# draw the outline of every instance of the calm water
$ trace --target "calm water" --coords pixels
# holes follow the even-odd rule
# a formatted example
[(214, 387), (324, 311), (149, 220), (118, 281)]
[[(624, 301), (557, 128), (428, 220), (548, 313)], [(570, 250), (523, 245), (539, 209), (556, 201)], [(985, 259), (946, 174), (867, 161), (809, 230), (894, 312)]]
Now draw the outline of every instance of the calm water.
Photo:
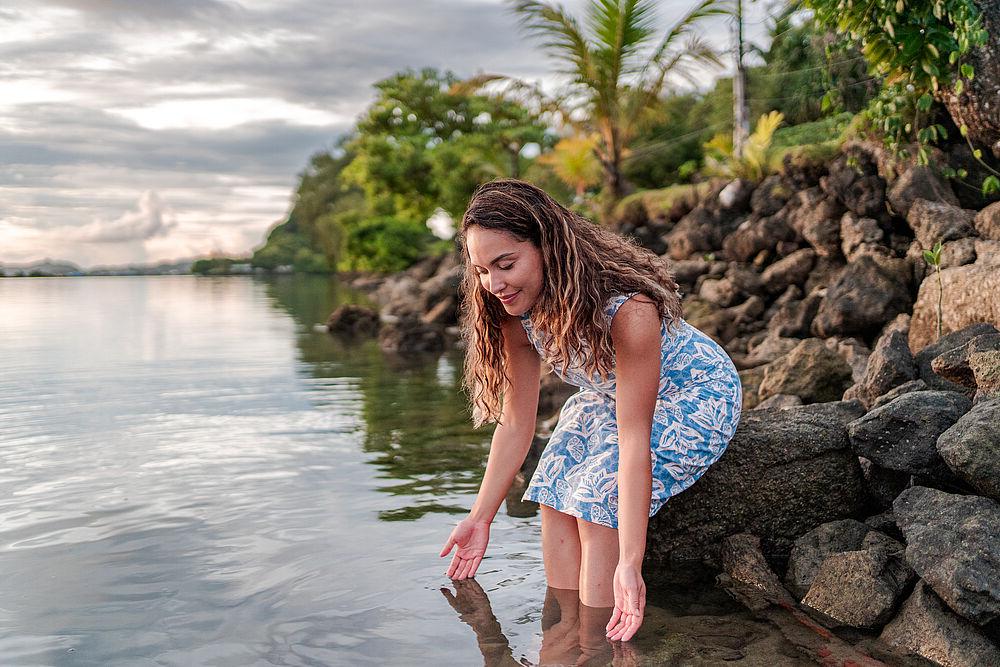
[[(537, 664), (542, 649), (555, 656), (567, 636), (551, 594), (547, 606), (537, 516), (512, 516), (502, 507), (476, 584), (454, 587), (443, 575), (447, 563), (436, 556), (453, 523), (470, 506), (483, 471), (490, 433), (472, 431), (459, 385), (460, 354), (405, 360), (384, 357), (372, 342), (348, 343), (313, 330), (339, 302), (364, 300), (328, 279), (164, 276), (0, 280), (0, 663), (6, 665), (418, 665)], [(710, 664), (759, 653), (772, 656), (765, 664), (790, 664), (772, 635), (755, 625), (718, 590), (654, 591), (649, 621), (630, 651), (595, 648), (595, 664), (631, 664), (696, 654), (700, 660), (670, 664)]]

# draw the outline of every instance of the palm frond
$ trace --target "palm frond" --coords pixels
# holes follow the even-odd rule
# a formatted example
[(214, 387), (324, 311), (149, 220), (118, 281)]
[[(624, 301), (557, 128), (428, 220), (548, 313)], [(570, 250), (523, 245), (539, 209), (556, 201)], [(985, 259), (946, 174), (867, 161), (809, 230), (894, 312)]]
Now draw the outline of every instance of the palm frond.
[(562, 6), (531, 0), (518, 0), (512, 3), (512, 10), (517, 16), (520, 25), (527, 34), (540, 40), (543, 47), (550, 50), (552, 55), (568, 67), (560, 72), (570, 75), (577, 81), (585, 82), (594, 78), (594, 68), (591, 51), (585, 35), (576, 19), (566, 13)]

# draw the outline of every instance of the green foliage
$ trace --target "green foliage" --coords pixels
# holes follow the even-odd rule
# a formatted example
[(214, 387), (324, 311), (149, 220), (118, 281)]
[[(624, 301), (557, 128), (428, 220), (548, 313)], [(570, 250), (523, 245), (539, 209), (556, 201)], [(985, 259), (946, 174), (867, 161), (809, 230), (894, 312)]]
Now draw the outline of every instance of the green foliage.
[(773, 111), (761, 116), (754, 130), (748, 138), (742, 156), (737, 157), (734, 152), (731, 135), (722, 133), (715, 136), (705, 145), (706, 153), (706, 166), (709, 172), (730, 177), (760, 181), (770, 172), (772, 163), (771, 159), (773, 135), (783, 120), (781, 112)]
[(231, 258), (221, 257), (215, 257), (211, 258), (204, 258), (194, 261), (191, 267), (191, 272), (195, 274), (206, 275), (223, 275), (228, 273), (233, 261)]
[(824, 24), (851, 38), (859, 44), (872, 72), (885, 80), (881, 92), (867, 112), (889, 147), (905, 155), (904, 144), (913, 141), (917, 143), (918, 160), (925, 165), (928, 160), (927, 145), (947, 136), (944, 128), (934, 120), (934, 97), (944, 89), (951, 88), (960, 93), (966, 81), (975, 76), (972, 66), (963, 60), (970, 49), (986, 42), (987, 34), (982, 28), (978, 11), (971, 0), (873, 0), (866, 2), (851, 0), (803, 0)]
[(423, 224), (390, 217), (380, 217), (375, 219), (365, 221), (351, 228), (346, 239), (346, 257), (341, 268), (351, 270), (390, 272), (403, 270), (424, 256), (428, 247), (435, 238)]
[(936, 242), (932, 249), (923, 251), (923, 257), (926, 262), (935, 269), (937, 276), (938, 288), (937, 311), (937, 337), (940, 338), (942, 334), (942, 327), (943, 311), (942, 307), (943, 299), (943, 287), (941, 277), (941, 258), (942, 246), (941, 242)]

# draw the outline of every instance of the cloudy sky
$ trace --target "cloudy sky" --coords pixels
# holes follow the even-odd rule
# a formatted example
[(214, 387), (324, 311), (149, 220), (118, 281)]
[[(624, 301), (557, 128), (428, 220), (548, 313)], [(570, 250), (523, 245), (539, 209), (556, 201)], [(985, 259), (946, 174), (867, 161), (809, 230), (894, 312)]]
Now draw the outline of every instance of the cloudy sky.
[[(407, 67), (435, 66), (466, 76), (482, 71), (513, 75), (555, 86), (550, 59), (520, 33), (503, 0), (6, 0), (0, 6), (0, 263), (19, 263), (48, 258), (69, 260), (85, 267), (187, 258), (211, 253), (244, 254), (262, 242), (266, 230), (286, 214), (297, 175), (313, 152), (331, 147), (372, 100), (372, 83)], [(690, 7), (693, 0), (663, 0), (660, 20), (665, 27)], [(750, 6), (751, 35), (763, 33), (764, 7)], [(726, 44), (727, 25), (716, 20), (707, 29), (715, 42)], [(577, 13), (585, 0), (568, 0), (562, 4)]]

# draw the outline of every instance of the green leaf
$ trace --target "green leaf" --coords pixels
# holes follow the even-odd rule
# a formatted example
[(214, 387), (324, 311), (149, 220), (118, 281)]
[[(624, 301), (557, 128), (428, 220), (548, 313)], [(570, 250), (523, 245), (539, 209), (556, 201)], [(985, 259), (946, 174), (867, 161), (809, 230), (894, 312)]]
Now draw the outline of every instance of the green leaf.
[(917, 108), (921, 111), (928, 111), (931, 107), (933, 100), (932, 95), (925, 93), (919, 97), (917, 101)]
[(930, 251), (924, 250), (923, 255), (924, 260), (929, 264), (934, 265), (935, 261), (934, 255)]
[(832, 92), (828, 90), (823, 96), (821, 100), (821, 111), (824, 112), (828, 111), (832, 105)]
[(974, 77), (974, 69), (971, 64), (967, 63), (963, 63), (960, 69), (962, 76), (963, 76), (971, 81)]
[(967, 125), (963, 123), (960, 127), (960, 133), (962, 137), (967, 137), (968, 135), (968, 129)]
[(954, 85), (954, 95), (961, 95), (964, 90), (964, 82), (962, 79), (958, 79)]
[(973, 152), (973, 156), (978, 160), (982, 160), (982, 151), (979, 149), (975, 149)]
[(984, 179), (982, 186), (982, 195), (987, 196), (1000, 191), (1000, 180), (995, 176), (991, 175)]

